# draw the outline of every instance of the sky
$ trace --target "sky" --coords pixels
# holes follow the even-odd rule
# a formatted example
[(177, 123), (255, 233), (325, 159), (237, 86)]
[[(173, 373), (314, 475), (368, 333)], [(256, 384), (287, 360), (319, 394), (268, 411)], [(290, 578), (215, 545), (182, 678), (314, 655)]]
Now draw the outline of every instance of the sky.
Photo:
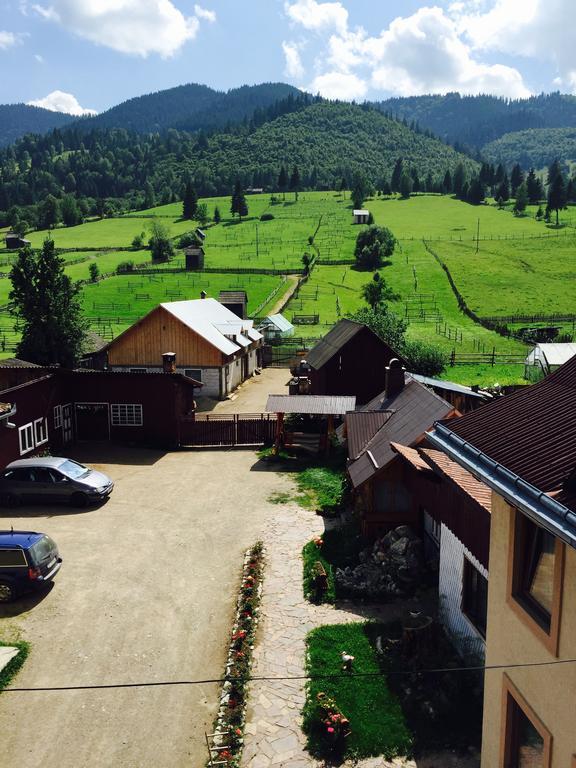
[(489, 93), (513, 99), (555, 90), (576, 94), (576, 0), (440, 0), (428, 3), (416, 0), (201, 0), (201, 4), (181, 0), (0, 0), (0, 103), (29, 103), (75, 114), (103, 111), (131, 97), (195, 81), (222, 91), (245, 84), (282, 81), (329, 98), (357, 101), (455, 91), (468, 94)]

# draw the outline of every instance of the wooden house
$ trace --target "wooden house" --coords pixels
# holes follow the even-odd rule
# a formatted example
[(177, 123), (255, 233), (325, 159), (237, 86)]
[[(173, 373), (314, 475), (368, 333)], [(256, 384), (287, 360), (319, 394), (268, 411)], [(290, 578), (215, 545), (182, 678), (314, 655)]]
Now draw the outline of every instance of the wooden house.
[(222, 290), (219, 295), (218, 300), (221, 304), (232, 312), (238, 317), (242, 319), (247, 319), (248, 296), (246, 291), (242, 290)]
[(22, 237), (15, 233), (10, 231), (6, 233), (5, 238), (5, 245), (7, 249), (18, 249), (23, 248), (30, 245), (30, 241)]
[(177, 370), (204, 384), (202, 394), (223, 399), (242, 382), (251, 376), (260, 363), (261, 334), (253, 328), (253, 321), (241, 319), (213, 298), (162, 303), (110, 343), (107, 348), (107, 364), (109, 369), (117, 371), (161, 371), (163, 353), (174, 352)]
[(306, 357), (311, 370), (312, 393), (318, 395), (355, 395), (359, 404), (366, 404), (386, 387), (386, 369), (391, 359), (400, 357), (367, 326), (348, 319), (341, 319), (310, 351)]
[(185, 248), (185, 266), (187, 271), (201, 270), (204, 269), (205, 255), (203, 247), (198, 243)]

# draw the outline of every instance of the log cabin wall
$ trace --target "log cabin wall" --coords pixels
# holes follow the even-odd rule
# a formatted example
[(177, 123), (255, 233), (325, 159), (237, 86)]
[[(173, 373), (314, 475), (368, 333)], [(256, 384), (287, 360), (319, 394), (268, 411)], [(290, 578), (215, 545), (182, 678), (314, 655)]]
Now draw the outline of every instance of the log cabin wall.
[(177, 369), (186, 367), (223, 366), (228, 359), (221, 352), (161, 307), (156, 309), (117, 338), (108, 348), (108, 362), (110, 366), (157, 367), (162, 365), (162, 354), (168, 351), (176, 353)]

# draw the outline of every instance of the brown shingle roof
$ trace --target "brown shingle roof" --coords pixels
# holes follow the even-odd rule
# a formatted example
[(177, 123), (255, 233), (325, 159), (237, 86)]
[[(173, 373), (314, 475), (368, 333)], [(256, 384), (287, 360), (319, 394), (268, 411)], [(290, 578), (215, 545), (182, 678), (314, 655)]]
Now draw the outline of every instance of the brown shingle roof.
[(346, 419), (348, 431), (355, 420), (364, 418), (358, 415), (366, 411), (392, 411), (391, 417), (372, 435), (365, 435), (366, 439), (365, 447), (361, 454), (349, 464), (348, 471), (354, 488), (360, 486), (395, 458), (396, 454), (391, 446), (392, 442), (410, 446), (417, 442), (436, 421), (447, 418), (454, 412), (454, 408), (431, 390), (416, 381), (406, 374), (404, 387), (395, 397), (387, 398), (383, 392), (360, 411), (347, 414)]
[(560, 488), (576, 467), (576, 356), (549, 377), (538, 383), (490, 403), (483, 407), (445, 425), (453, 433), (493, 460), (541, 491), (548, 492)]
[(429, 465), (437, 470), (444, 476), (450, 480), (485, 509), (489, 512), (491, 511), (491, 499), (492, 493), (491, 489), (458, 464), (450, 459), (447, 455), (440, 451), (436, 450), (424, 448), (420, 450), (420, 455), (425, 458)]

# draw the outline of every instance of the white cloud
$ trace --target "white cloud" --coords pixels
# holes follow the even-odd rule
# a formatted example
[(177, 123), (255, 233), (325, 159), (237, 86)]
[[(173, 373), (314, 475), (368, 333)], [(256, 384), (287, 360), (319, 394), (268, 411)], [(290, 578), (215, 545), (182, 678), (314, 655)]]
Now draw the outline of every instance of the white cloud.
[[(187, 41), (193, 39), (198, 32), (199, 22), (197, 16), (186, 17), (170, 0), (54, 0), (50, 6), (34, 5), (34, 10), (45, 18), (57, 22), (78, 36), (120, 52), (144, 57), (155, 52), (163, 57), (169, 57), (176, 53)], [(212, 13), (201, 8), (205, 15)]]
[(74, 95), (60, 90), (55, 90), (42, 99), (34, 100), (27, 102), (27, 105), (41, 107), (48, 110), (56, 112), (61, 112), (77, 116), (98, 114), (94, 110), (81, 107), (81, 106)]
[(197, 18), (213, 23), (216, 21), (216, 15), (215, 11), (209, 10), (204, 8), (197, 4), (194, 7), (194, 12)]
[(34, 54), (34, 58), (38, 63), (42, 63), (44, 62), (44, 58), (39, 54)]
[[(361, 27), (350, 28), (348, 21), (348, 13), (341, 3), (321, 3), (314, 0), (299, 0), (284, 7), (288, 16), (306, 29), (325, 32), (325, 44), (317, 55), (315, 63), (317, 74), (310, 88), (327, 96), (342, 98), (362, 98), (367, 92), (367, 82), (375, 89), (394, 94), (409, 95), (455, 91), (468, 94), (488, 93), (512, 97), (524, 97), (530, 94), (518, 69), (501, 64), (486, 63), (477, 57), (463, 29), (464, 9), (491, 0), (461, 0), (451, 5), (452, 17), (439, 7), (423, 7), (410, 16), (396, 18), (379, 36), (371, 36)], [(544, 0), (496, 0), (501, 3), (540, 2)], [(568, 0), (550, 0), (557, 3)]]
[(297, 43), (284, 41), (282, 44), (283, 51), (285, 56), (285, 73), (287, 77), (299, 80), (304, 76), (305, 71), (300, 54), (300, 47)]
[(356, 75), (333, 71), (325, 73), (316, 77), (306, 90), (314, 94), (319, 93), (325, 98), (345, 101), (360, 100), (364, 98), (368, 90), (366, 82)]
[(301, 25), (306, 29), (317, 31), (328, 29), (336, 29), (340, 34), (346, 31), (348, 24), (348, 12), (341, 2), (317, 2), (317, 0), (297, 0), (293, 2), (285, 2), (285, 12), (290, 20)]
[(18, 33), (0, 30), (0, 50), (8, 50), (8, 49), (16, 46), (22, 42), (22, 35)]
[(557, 68), (560, 82), (574, 89), (576, 85), (576, 47), (574, 43), (574, 30), (576, 26), (576, 5), (573, 0), (493, 0), (487, 1), (479, 8), (474, 0), (466, 0), (456, 17), (459, 27), (476, 50), (490, 50), (553, 62)]

